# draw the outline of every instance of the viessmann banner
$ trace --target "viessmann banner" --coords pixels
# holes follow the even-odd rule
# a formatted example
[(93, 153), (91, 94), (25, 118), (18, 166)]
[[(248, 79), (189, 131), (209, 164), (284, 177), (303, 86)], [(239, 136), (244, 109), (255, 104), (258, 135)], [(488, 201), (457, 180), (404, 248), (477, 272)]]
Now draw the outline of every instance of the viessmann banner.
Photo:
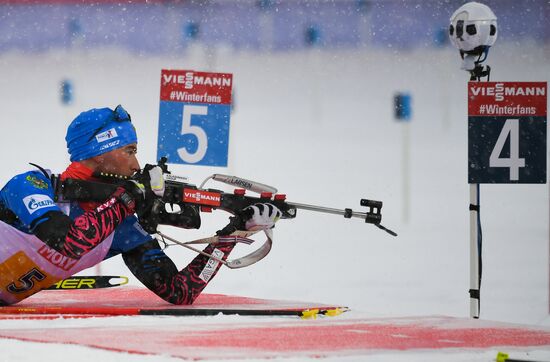
[(546, 183), (547, 133), (547, 82), (468, 82), (468, 183)]
[(232, 88), (232, 74), (200, 72), (189, 70), (161, 70), (161, 81), (157, 159), (165, 155), (170, 163), (188, 164), (227, 167)]

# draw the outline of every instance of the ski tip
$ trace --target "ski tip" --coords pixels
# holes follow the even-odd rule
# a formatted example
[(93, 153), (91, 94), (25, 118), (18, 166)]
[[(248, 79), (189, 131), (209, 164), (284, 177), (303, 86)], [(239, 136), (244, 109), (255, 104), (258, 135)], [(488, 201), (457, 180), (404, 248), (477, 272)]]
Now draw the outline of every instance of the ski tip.
[(308, 309), (303, 311), (300, 317), (303, 319), (316, 319), (319, 313), (319, 309)]
[(113, 286), (120, 286), (128, 284), (129, 280), (128, 277), (124, 276), (116, 276), (111, 278), (111, 279), (115, 278), (121, 279), (118, 283), (114, 284), (112, 283)]
[(349, 308), (345, 307), (335, 307), (337, 308), (327, 309), (309, 309), (302, 311), (301, 315), (299, 316), (303, 319), (316, 319), (318, 315), (323, 316), (334, 317), (340, 315), (345, 312), (349, 311)]
[(340, 307), (342, 308), (338, 308), (330, 309), (325, 311), (324, 315), (331, 317), (334, 317), (342, 314), (345, 312), (349, 311), (350, 310), (346, 307)]

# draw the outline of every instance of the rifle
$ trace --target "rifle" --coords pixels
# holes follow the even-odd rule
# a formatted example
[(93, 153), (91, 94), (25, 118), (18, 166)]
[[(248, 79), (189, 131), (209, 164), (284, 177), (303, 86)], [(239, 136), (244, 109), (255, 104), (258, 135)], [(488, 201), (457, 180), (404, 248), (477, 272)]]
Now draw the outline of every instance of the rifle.
[[(220, 174), (215, 174), (204, 180), (200, 186), (188, 183), (186, 178), (172, 174), (168, 169), (166, 157), (162, 157), (157, 164), (163, 171), (165, 183), (164, 197), (155, 199), (151, 210), (145, 215), (138, 215), (140, 224), (146, 231), (205, 255), (205, 253), (190, 246), (189, 244), (208, 243), (231, 241), (250, 243), (254, 240), (247, 239), (255, 232), (243, 231), (240, 227), (248, 215), (243, 214), (244, 209), (257, 203), (269, 203), (281, 210), (281, 219), (292, 219), (296, 217), (298, 209), (344, 216), (344, 218), (359, 218), (394, 236), (398, 234), (381, 225), (382, 216), (381, 211), (383, 202), (361, 198), (360, 205), (367, 208), (366, 212), (358, 212), (348, 208), (340, 209), (290, 202), (286, 201), (286, 195), (277, 193), (277, 189), (268, 185), (238, 177)], [(217, 209), (225, 211), (233, 215), (229, 224), (213, 237), (183, 243), (168, 236), (158, 230), (158, 225), (168, 225), (184, 228), (199, 228), (201, 223), (200, 212), (212, 212)], [(97, 177), (110, 181), (110, 183), (101, 183), (67, 178), (60, 187), (63, 200), (88, 200), (102, 201), (108, 198), (126, 179), (113, 175), (98, 174)], [(208, 254), (207, 255), (231, 268), (238, 268), (249, 265), (263, 258), (271, 250), (272, 232), (266, 230), (267, 242), (251, 254), (233, 261), (225, 261)], [(210, 179), (236, 187), (232, 193), (203, 187)], [(143, 172), (135, 178), (143, 182)], [(256, 192), (259, 196), (250, 196), (247, 191)]]

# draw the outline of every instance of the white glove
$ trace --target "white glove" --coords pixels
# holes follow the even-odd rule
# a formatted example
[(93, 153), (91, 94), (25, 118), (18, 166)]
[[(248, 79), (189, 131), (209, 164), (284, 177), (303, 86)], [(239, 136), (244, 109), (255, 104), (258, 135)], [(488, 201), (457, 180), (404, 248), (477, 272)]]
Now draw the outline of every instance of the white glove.
[(141, 179), (148, 176), (144, 173), (148, 173), (149, 182), (151, 190), (156, 196), (161, 197), (164, 195), (165, 187), (165, 183), (162, 170), (159, 166), (148, 167), (146, 166), (141, 175), (135, 180), (130, 180), (137, 188), (144, 198), (146, 197), (146, 191)]
[(162, 197), (164, 194), (165, 188), (165, 184), (162, 169), (158, 166), (154, 166), (154, 167), (148, 170), (150, 177), (150, 183), (151, 189), (156, 196)]
[(280, 218), (282, 214), (280, 210), (275, 206), (268, 203), (262, 204), (256, 204), (248, 207), (243, 210), (245, 212), (252, 213), (252, 215), (245, 223), (245, 229), (248, 231), (253, 231), (264, 230), (273, 228), (275, 224)]

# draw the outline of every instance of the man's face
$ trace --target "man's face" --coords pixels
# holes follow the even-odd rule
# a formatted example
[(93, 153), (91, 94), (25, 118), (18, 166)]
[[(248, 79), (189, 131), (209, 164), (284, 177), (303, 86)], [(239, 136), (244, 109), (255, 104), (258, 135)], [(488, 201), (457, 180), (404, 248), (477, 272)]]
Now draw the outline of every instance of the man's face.
[(96, 171), (125, 176), (131, 176), (141, 168), (136, 157), (137, 149), (137, 144), (134, 143), (108, 152), (104, 154), (94, 157), (94, 159), (97, 163)]

